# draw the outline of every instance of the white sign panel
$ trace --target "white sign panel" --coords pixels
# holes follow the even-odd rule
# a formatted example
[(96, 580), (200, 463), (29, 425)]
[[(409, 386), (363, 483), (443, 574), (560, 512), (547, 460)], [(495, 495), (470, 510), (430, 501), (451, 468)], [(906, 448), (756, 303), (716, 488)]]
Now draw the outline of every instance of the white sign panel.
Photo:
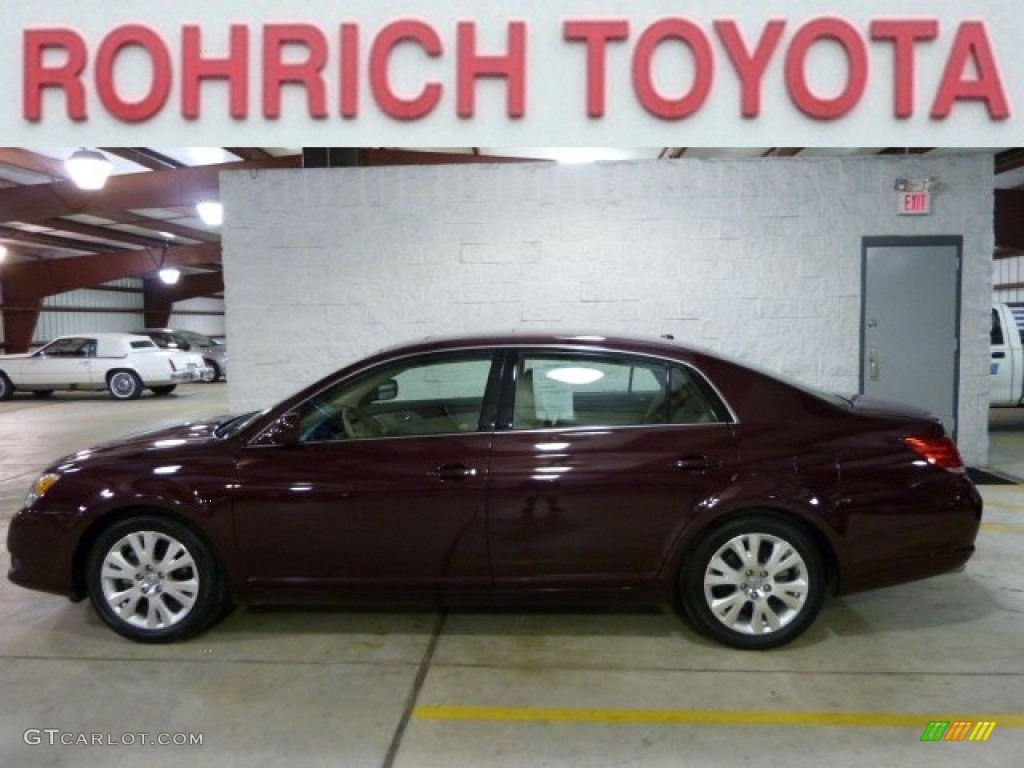
[(892, 3), (724, 0), (720, 2), (645, 0), (520, 0), (515, 3), (476, 0), (247, 3), (220, 1), (85, 0), (8, 2), (0, 35), (0, 133), (5, 144), (195, 144), (197, 132), (205, 143), (248, 145), (400, 145), (967, 146), (1005, 146), (1023, 136), (1024, 17), (1011, 2), (927, 0)]

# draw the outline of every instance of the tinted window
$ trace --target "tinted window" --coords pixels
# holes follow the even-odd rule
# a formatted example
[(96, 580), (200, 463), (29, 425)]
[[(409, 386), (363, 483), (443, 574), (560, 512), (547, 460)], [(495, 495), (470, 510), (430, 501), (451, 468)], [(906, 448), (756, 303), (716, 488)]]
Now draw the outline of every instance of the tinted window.
[(515, 429), (646, 425), (672, 423), (681, 424), (719, 421), (706, 385), (697, 381), (686, 369), (661, 362), (618, 356), (579, 355), (538, 352), (524, 354), (519, 361), (513, 423)]
[(154, 348), (158, 346), (151, 341), (135, 340), (130, 342), (131, 349), (147, 349)]
[(422, 358), (382, 367), (336, 386), (312, 398), (300, 407), (300, 440), (317, 441), (375, 437), (396, 437), (473, 432), (479, 429), (485, 394), (492, 367), (492, 353), (460, 354)]
[(1004, 344), (1004, 337), (999, 315), (998, 311), (993, 307), (992, 312), (991, 338), (989, 342), (993, 345), (1000, 345)]

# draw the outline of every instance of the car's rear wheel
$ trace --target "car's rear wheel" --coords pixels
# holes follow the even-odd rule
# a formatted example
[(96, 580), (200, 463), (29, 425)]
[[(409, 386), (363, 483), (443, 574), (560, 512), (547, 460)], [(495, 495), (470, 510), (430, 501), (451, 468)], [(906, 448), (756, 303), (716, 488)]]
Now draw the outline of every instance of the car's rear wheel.
[(0, 372), (0, 401), (5, 401), (11, 399), (14, 393), (14, 386), (4, 372)]
[(111, 374), (108, 379), (108, 390), (111, 397), (117, 400), (130, 400), (137, 399), (142, 394), (143, 388), (143, 384), (139, 376), (133, 371), (126, 371), (116, 371)]
[(822, 556), (813, 540), (796, 525), (768, 515), (753, 515), (730, 521), (713, 530), (700, 540), (684, 564), (681, 574), (680, 590), (686, 611), (697, 627), (722, 643), (736, 648), (756, 650), (778, 647), (792, 641), (806, 630), (818, 614), (823, 602), (826, 582)]
[(161, 396), (165, 396), (171, 394), (175, 390), (177, 385), (163, 385), (159, 386), (154, 386), (150, 387), (151, 391), (156, 395)]
[(87, 564), (87, 582), (89, 597), (101, 619), (119, 634), (139, 642), (168, 642), (180, 640), (196, 634), (219, 616), (224, 593), (214, 560), (207, 546), (188, 528), (174, 521), (150, 514), (118, 521), (100, 535), (90, 551)]

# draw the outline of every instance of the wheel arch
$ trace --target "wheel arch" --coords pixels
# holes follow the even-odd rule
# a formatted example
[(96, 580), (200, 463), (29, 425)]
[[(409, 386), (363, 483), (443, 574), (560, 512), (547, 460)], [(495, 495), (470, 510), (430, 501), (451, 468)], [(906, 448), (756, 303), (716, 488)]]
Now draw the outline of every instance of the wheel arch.
[(746, 517), (769, 517), (797, 527), (816, 545), (825, 569), (826, 585), (828, 592), (834, 594), (838, 587), (841, 574), (841, 566), (836, 544), (825, 530), (823, 525), (815, 522), (811, 516), (781, 505), (770, 503), (750, 503), (730, 510), (700, 526), (691, 526), (692, 530), (685, 532), (678, 546), (678, 552), (666, 574), (670, 584), (673, 597), (679, 598), (680, 582), (678, 574), (701, 541), (723, 526)]
[(90, 552), (98, 538), (110, 527), (122, 521), (141, 516), (152, 516), (161, 517), (185, 527), (199, 539), (208, 550), (221, 575), (222, 588), (228, 591), (230, 598), (235, 594), (233, 573), (227, 566), (222, 553), (210, 536), (200, 527), (187, 517), (171, 509), (150, 504), (148, 505), (128, 506), (109, 511), (101, 517), (91, 522), (79, 539), (75, 548), (72, 561), (72, 600), (77, 602), (87, 597), (87, 566)]

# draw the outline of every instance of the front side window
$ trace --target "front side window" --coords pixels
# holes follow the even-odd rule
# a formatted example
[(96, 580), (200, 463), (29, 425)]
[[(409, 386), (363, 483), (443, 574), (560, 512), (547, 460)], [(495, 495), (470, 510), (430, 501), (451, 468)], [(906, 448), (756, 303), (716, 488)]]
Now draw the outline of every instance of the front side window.
[(314, 442), (377, 437), (401, 437), (474, 432), (480, 428), (481, 415), (492, 367), (493, 353), (480, 353), (422, 357), (376, 368), (351, 380), (347, 380), (315, 396), (299, 407), (300, 439), (304, 442)]
[(724, 408), (701, 379), (684, 367), (659, 361), (619, 356), (538, 352), (526, 352), (519, 359), (513, 419), (513, 429), (535, 429), (557, 427), (599, 427), (706, 423), (723, 421)]
[(91, 357), (96, 355), (96, 343), (94, 339), (80, 338), (66, 338), (57, 340), (39, 350), (39, 354), (49, 357)]

